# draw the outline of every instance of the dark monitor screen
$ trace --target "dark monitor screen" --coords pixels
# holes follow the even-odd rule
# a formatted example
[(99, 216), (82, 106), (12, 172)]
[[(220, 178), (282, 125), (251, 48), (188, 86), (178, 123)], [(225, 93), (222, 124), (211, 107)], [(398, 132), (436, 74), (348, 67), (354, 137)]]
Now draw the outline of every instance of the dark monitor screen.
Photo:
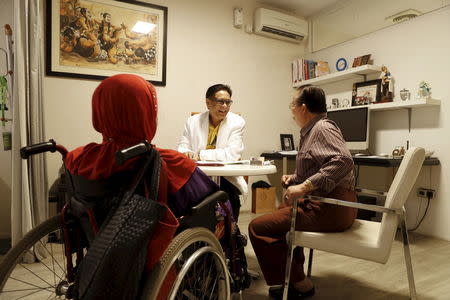
[(368, 107), (361, 107), (363, 108), (350, 109), (331, 111), (327, 113), (328, 118), (332, 120), (337, 124), (341, 131), (346, 142), (362, 142), (367, 140), (368, 113)]

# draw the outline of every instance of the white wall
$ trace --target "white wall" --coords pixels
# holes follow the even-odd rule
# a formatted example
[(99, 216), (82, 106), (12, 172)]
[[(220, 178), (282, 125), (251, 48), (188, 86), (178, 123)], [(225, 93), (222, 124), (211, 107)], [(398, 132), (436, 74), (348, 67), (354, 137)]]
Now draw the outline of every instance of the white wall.
[[(11, 151), (3, 151), (3, 139), (1, 139), (0, 144), (0, 238), (9, 237), (10, 235), (10, 220), (11, 186)], [(0, 35), (0, 48), (6, 49), (6, 40), (4, 32), (4, 24), (8, 24), (12, 25), (13, 21), (13, 0), (2, 0), (0, 3), (0, 18), (1, 22)], [(0, 72), (5, 72), (6, 68), (6, 61), (3, 52), (0, 52)], [(11, 126), (7, 124), (4, 128), (0, 124), (0, 132), (11, 131)], [(9, 111), (7, 113), (6, 117), (10, 117)]]
[(312, 21), (314, 29), (313, 46), (314, 51), (322, 49), (381, 29), (390, 26), (394, 25), (390, 17), (410, 9), (423, 13), (427, 13), (449, 4), (449, 0), (398, 0), (394, 1), (388, 0), (380, 0), (376, 1), (368, 0), (346, 0), (344, 1), (338, 1), (322, 10), (314, 16), (309, 17)]
[[(156, 87), (159, 99), (159, 125), (157, 135), (153, 141), (162, 148), (175, 148), (185, 121), (192, 111), (205, 111), (204, 94), (210, 85), (221, 82), (231, 85), (235, 102), (231, 110), (240, 112), (247, 122), (247, 126), (244, 141), (246, 147), (244, 157), (257, 156), (265, 150), (279, 149), (279, 133), (295, 133), (288, 106), (292, 96), (290, 63), (294, 58), (302, 56), (303, 46), (245, 33), (243, 29), (233, 28), (233, 7), (238, 6), (243, 7), (246, 22), (251, 22), (253, 10), (256, 5), (254, 1), (237, 1), (201, 0), (189, 1), (175, 0), (163, 1), (150, 1), (168, 7), (168, 17), (167, 87)], [(71, 149), (95, 140), (100, 141), (100, 135), (93, 130), (91, 123), (91, 94), (100, 81), (93, 81), (52, 77), (46, 77), (44, 81), (44, 104), (46, 136), (52, 138)], [(56, 155), (48, 155), (49, 183), (55, 179), (60, 161)], [(249, 209), (250, 200), (243, 209)]]
[[(440, 159), (441, 166), (423, 168), (416, 185), (437, 189), (437, 197), (432, 200), (427, 215), (418, 231), (428, 235), (450, 240), (450, 228), (449, 224), (450, 204), (448, 197), (450, 193), (450, 186), (447, 181), (450, 176), (450, 140), (448, 136), (450, 125), (450, 92), (449, 88), (450, 62), (450, 6), (403, 23), (396, 25), (324, 50), (310, 54), (311, 58), (328, 61), (333, 70), (336, 60), (341, 57), (345, 57), (351, 66), (354, 57), (371, 53), (375, 65), (387, 65), (395, 80), (395, 101), (400, 101), (399, 92), (402, 88), (408, 88), (414, 98), (421, 80), (429, 82), (432, 88), (432, 98), (443, 100), (440, 108), (433, 108), (415, 109), (412, 113), (412, 128), (410, 134), (407, 129), (408, 123), (407, 111), (403, 110), (372, 113), (370, 146), (372, 153), (391, 153), (393, 148), (398, 145), (406, 146), (407, 139), (412, 146), (419, 146), (435, 151), (435, 155)], [(324, 86), (329, 98), (338, 97), (351, 99), (351, 81), (344, 81)], [(413, 191), (408, 200), (407, 205), (409, 225), (413, 226), (417, 220), (419, 206), (421, 206), (420, 216), (425, 208), (425, 200), (422, 204)], [(372, 173), (364, 171), (362, 175), (367, 176), (365, 180), (373, 181), (373, 185), (379, 185), (379, 171)], [(384, 175), (392, 176), (392, 170), (385, 170)]]

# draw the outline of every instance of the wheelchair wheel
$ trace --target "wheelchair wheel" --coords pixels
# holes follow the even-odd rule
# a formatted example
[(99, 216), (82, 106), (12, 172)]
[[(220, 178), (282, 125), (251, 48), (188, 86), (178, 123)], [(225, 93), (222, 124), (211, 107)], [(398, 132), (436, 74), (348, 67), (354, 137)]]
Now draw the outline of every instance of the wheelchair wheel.
[(226, 300), (230, 299), (230, 280), (223, 252), (219, 242), (214, 235), (208, 230), (204, 228), (192, 228), (184, 231), (177, 235), (171, 243), (158, 264), (154, 268), (147, 278), (142, 295), (142, 300), (173, 299), (181, 300), (188, 299), (209, 299)]
[(45, 221), (26, 234), (22, 240), (9, 251), (3, 259), (0, 265), (0, 299), (66, 299), (66, 294), (69, 287), (66, 277), (67, 272), (66, 267), (66, 259), (64, 253), (64, 243), (60, 242), (60, 237), (62, 237), (62, 225), (61, 216), (58, 215)]

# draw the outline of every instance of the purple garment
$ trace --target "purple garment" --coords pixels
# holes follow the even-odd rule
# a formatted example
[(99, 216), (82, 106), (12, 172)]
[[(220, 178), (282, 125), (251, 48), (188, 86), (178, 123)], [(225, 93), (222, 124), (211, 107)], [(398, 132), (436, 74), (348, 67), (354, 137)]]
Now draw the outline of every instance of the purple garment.
[[(170, 208), (177, 218), (188, 213), (190, 208), (197, 205), (204, 199), (208, 196), (219, 190), (219, 186), (215, 183), (202, 171), (197, 167), (189, 179), (175, 194), (171, 194), (168, 196), (168, 200)], [(218, 208), (219, 213), (224, 216), (226, 215), (222, 208)], [(228, 200), (226, 205), (231, 213), (231, 205)]]

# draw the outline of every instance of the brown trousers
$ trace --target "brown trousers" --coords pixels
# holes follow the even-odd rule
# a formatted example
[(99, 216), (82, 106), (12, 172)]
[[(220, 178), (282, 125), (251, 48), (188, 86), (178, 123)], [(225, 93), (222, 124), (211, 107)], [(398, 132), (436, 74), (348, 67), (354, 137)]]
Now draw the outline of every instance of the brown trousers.
[[(284, 283), (287, 252), (286, 234), (289, 232), (291, 219), (291, 207), (282, 205), (275, 212), (255, 218), (249, 225), (249, 236), (262, 271), (268, 285), (278, 285)], [(296, 221), (296, 230), (303, 231), (330, 232), (335, 232), (344, 231), (352, 225), (356, 217), (357, 209), (315, 202), (309, 203), (300, 201)], [(291, 273), (291, 282), (297, 282), (302, 280), (306, 277), (303, 270), (304, 258), (303, 248), (297, 247), (294, 251)], [(355, 202), (357, 201), (355, 191), (338, 187), (326, 196), (332, 198)]]

